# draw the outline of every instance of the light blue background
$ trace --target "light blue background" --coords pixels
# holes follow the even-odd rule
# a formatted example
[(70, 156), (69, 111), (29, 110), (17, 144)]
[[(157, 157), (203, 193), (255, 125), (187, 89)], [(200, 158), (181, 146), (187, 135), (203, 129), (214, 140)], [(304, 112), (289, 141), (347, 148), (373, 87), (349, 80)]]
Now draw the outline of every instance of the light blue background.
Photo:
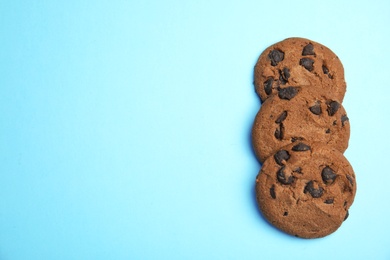
[[(27, 259), (390, 259), (389, 154), (389, 83), (390, 1), (384, 1), (198, 1), (4, 1), (0, 2), (0, 260)], [(305, 240), (288, 236), (272, 227), (260, 215), (255, 205), (253, 184), (260, 167), (252, 152), (249, 137), (251, 125), (260, 105), (252, 84), (254, 64), (262, 51), (271, 44), (291, 36), (307, 37), (330, 47), (340, 58), (344, 65), (348, 88), (344, 103), (351, 123), (350, 147), (345, 154), (355, 169), (358, 183), (358, 192), (349, 218), (337, 232), (323, 239)]]

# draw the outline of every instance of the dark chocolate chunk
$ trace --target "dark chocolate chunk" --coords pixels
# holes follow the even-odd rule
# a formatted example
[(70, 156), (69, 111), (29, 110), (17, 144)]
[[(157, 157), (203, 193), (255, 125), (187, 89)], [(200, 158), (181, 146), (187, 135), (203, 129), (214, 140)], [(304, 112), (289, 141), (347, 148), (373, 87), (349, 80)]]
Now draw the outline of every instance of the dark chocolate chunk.
[(349, 216), (349, 211), (347, 211), (345, 217), (343, 221), (345, 221)]
[(271, 61), (271, 64), (272, 66), (276, 66), (278, 63), (284, 59), (284, 53), (282, 51), (278, 50), (272, 50), (269, 54), (268, 56)]
[(270, 188), (270, 194), (273, 199), (276, 199), (275, 189), (275, 185), (271, 185), (273, 186)]
[(311, 150), (311, 147), (310, 146), (303, 143), (299, 143), (291, 148), (293, 149), (291, 150), (296, 151), (304, 151)]
[(296, 87), (288, 86), (290, 87), (282, 88), (280, 89), (278, 93), (279, 98), (281, 99), (290, 100), (294, 97), (295, 97), (298, 92), (298, 89)]
[(279, 78), (280, 81), (282, 85), (286, 84), (287, 83), (290, 76), (290, 72), (288, 68), (286, 67), (284, 67), (283, 70), (279, 70), (280, 77)]
[(274, 135), (278, 140), (282, 140), (284, 136), (284, 126), (281, 122), (279, 125), (279, 128), (276, 129)]
[(336, 101), (330, 101), (328, 104), (328, 109), (327, 107), (328, 114), (329, 116), (333, 116), (337, 112), (340, 107), (340, 103), (339, 103)]
[(347, 174), (346, 177), (352, 186), (354, 185), (354, 180), (352, 176), (351, 178), (351, 176)]
[(302, 168), (301, 167), (297, 167), (297, 168), (292, 171), (296, 173), (302, 174)]
[(320, 198), (322, 196), (323, 192), (323, 188), (319, 187), (317, 189), (314, 187), (314, 183), (313, 181), (309, 181), (306, 185), (304, 189), (304, 193), (308, 193), (307, 192), (314, 198)]
[(294, 177), (292, 175), (286, 176), (286, 174), (284, 170), (285, 170), (285, 166), (283, 166), (278, 170), (277, 174), (277, 178), (280, 183), (287, 185), (291, 184), (294, 180)]
[(326, 204), (333, 204), (334, 200), (333, 198), (329, 198), (331, 199), (327, 199), (323, 202)]
[(343, 126), (346, 124), (344, 123), (349, 121), (349, 117), (348, 119), (347, 115), (342, 115), (341, 120), (342, 126)]
[(283, 111), (276, 120), (275, 123), (279, 124), (281, 123), (286, 119), (287, 115), (287, 111)]
[(280, 136), (282, 140), (284, 138), (284, 134), (285, 130), (283, 123), (280, 123), (279, 125), (280, 129), (279, 127), (280, 131)]
[(331, 79), (333, 79), (333, 75), (329, 73), (329, 69), (324, 65), (322, 65), (322, 69), (324, 74), (329, 75), (327, 76)]
[(322, 69), (324, 74), (328, 74), (329, 73), (329, 69), (324, 65), (322, 65)]
[(314, 64), (314, 60), (313, 60), (309, 58), (302, 58), (299, 63), (302, 67), (303, 66), (306, 70), (311, 71), (314, 69), (313, 64)]
[(284, 150), (279, 150), (279, 151), (275, 153), (274, 158), (277, 164), (281, 165), (281, 166), (283, 165), (283, 161), (288, 161), (290, 157), (290, 153), (289, 155), (288, 151)]
[(270, 78), (267, 79), (264, 83), (264, 89), (266, 94), (269, 95), (272, 93), (272, 88), (274, 79), (270, 77)]
[(292, 137), (291, 140), (291, 142), (296, 142), (298, 140), (304, 140), (304, 138), (300, 137)]
[(316, 115), (320, 115), (322, 113), (321, 104), (318, 102), (316, 102), (315, 105), (314, 105), (308, 109), (312, 112), (312, 113)]
[(314, 48), (312, 44), (310, 43), (304, 47), (302, 53), (303, 56), (310, 55), (315, 55), (314, 50)]
[(333, 183), (337, 175), (329, 166), (326, 166), (322, 171), (321, 173), (322, 179), (323, 180), (325, 184), (329, 184)]
[(274, 133), (275, 138), (279, 139), (277, 140), (282, 140), (282, 132), (281, 134), (280, 128), (277, 128)]

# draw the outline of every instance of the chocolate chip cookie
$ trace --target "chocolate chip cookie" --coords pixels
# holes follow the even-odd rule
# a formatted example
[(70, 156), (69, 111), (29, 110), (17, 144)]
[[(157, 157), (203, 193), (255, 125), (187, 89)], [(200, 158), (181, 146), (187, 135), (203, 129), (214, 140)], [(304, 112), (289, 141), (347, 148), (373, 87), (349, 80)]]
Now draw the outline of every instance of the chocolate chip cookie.
[(280, 149), (265, 161), (256, 179), (256, 197), (259, 208), (267, 220), (282, 231), (301, 238), (316, 238), (326, 236), (337, 230), (348, 216), (348, 210), (354, 200), (356, 188), (355, 174), (349, 162), (338, 150), (332, 147), (318, 143), (312, 143), (297, 141)]
[(254, 83), (256, 92), (260, 97), (262, 102), (271, 96), (278, 93), (279, 89), (288, 86), (312, 87), (323, 88), (332, 95), (331, 98), (341, 103), (343, 100), (346, 90), (346, 84), (344, 76), (344, 69), (342, 64), (338, 57), (328, 48), (321, 44), (308, 39), (300, 38), (288, 38), (267, 48), (260, 56), (254, 68)]
[(333, 147), (343, 153), (347, 149), (350, 133), (349, 119), (343, 106), (336, 100), (331, 99), (329, 93), (317, 90), (314, 86), (300, 87), (289, 86), (281, 89), (263, 103), (259, 111), (256, 116), (252, 129), (252, 142), (255, 154), (259, 161), (264, 162), (271, 155), (284, 146), (296, 141), (319, 142)]

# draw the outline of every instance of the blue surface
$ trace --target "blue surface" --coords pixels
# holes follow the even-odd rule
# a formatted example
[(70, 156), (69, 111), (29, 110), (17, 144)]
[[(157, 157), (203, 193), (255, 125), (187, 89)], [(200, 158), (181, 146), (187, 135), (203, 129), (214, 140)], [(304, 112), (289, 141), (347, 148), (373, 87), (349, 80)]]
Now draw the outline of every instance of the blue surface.
[[(386, 136), (389, 125), (389, 83), (390, 1), (384, 1), (317, 1), (163, 1), (0, 1), (0, 260), (29, 259), (314, 259), (390, 259), (389, 191), (390, 175), (387, 167), (389, 140)], [(359, 189), (348, 219), (337, 232), (323, 239), (305, 240), (286, 235), (272, 227), (260, 215), (255, 205), (253, 184), (260, 167), (251, 150), (249, 135), (252, 122), (260, 105), (252, 84), (254, 64), (262, 51), (270, 44), (291, 36), (307, 37), (330, 47), (340, 58), (344, 65), (348, 87), (344, 102), (351, 124), (350, 146), (345, 154), (355, 169)]]

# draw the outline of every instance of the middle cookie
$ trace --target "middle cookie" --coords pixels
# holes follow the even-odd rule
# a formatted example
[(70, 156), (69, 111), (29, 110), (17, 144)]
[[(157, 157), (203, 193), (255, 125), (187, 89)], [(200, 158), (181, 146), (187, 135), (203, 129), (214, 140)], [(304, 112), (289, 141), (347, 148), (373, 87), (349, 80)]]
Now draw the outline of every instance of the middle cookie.
[(311, 142), (318, 142), (331, 145), (342, 153), (347, 149), (350, 133), (350, 129), (349, 120), (345, 110), (339, 102), (328, 98), (326, 94), (311, 90), (307, 88), (293, 87), (287, 87), (282, 89), (275, 95), (267, 99), (262, 105), (260, 110), (257, 114), (252, 129), (252, 142), (255, 153), (260, 162), (264, 162), (267, 158), (282, 147), (299, 140)]

